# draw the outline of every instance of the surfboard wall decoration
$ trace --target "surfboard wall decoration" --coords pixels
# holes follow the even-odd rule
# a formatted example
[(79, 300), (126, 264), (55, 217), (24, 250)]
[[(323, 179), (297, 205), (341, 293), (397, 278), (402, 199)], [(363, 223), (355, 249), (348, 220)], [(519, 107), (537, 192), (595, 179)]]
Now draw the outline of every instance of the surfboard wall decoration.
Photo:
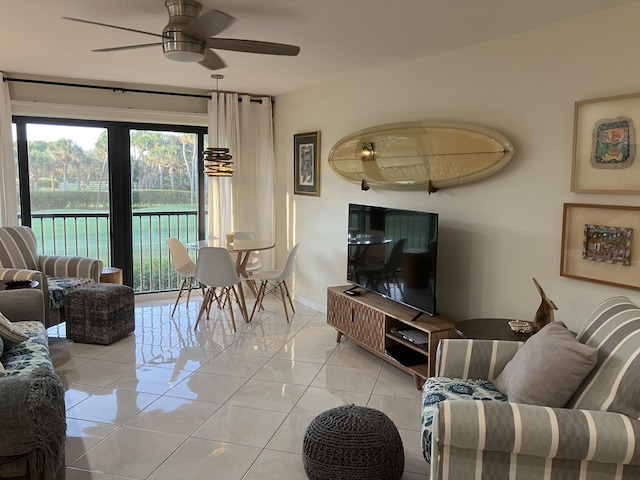
[(505, 166), (513, 155), (514, 149), (509, 140), (494, 130), (470, 124), (433, 122), (413, 122), (376, 126), (350, 134), (337, 142), (330, 151), (328, 161), (334, 172), (345, 179), (362, 185), (365, 190), (370, 186), (390, 188), (427, 189), (430, 193), (442, 188), (456, 186), (478, 181), (495, 173)]

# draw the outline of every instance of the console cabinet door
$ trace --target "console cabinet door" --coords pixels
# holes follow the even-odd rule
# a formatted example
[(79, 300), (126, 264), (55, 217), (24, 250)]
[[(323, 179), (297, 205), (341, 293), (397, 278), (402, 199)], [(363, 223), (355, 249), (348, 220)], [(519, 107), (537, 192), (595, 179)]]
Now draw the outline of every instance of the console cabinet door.
[(385, 330), (384, 325), (385, 317), (384, 313), (357, 302), (353, 302), (352, 306), (353, 310), (353, 319), (350, 332), (351, 336), (378, 353), (384, 353), (384, 348)]
[(341, 333), (346, 335), (350, 335), (350, 329), (352, 321), (352, 306), (353, 302), (346, 296), (328, 289), (327, 304), (327, 323), (332, 326)]

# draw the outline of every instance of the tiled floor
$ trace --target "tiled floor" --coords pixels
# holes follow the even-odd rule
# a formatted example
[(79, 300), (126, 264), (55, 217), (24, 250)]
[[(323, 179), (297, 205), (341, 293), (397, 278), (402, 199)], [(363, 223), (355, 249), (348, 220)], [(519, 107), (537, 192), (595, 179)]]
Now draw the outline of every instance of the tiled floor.
[(286, 323), (281, 303), (274, 299), (265, 303), (266, 310), (250, 324), (238, 323), (238, 333), (232, 333), (227, 315), (213, 307), (210, 320), (201, 322), (196, 333), (193, 329), (201, 298), (197, 296), (187, 306), (182, 302), (172, 319), (170, 315), (173, 299), (137, 300), (135, 333), (110, 346), (76, 344), (65, 339), (64, 325), (49, 329), (51, 353), (56, 371), (66, 386), (68, 436), (66, 450), (67, 480), (102, 480), (139, 479), (162, 480), (216, 478), (228, 480), (272, 479), (285, 480), (305, 479), (301, 453), (303, 435), (311, 419), (326, 409), (349, 403), (373, 407), (386, 413), (399, 429), (405, 450), (405, 480), (428, 479), (428, 467), (420, 451), (420, 395), (409, 376), (345, 340), (336, 346), (334, 330), (326, 325), (326, 316), (299, 304), (291, 324)]

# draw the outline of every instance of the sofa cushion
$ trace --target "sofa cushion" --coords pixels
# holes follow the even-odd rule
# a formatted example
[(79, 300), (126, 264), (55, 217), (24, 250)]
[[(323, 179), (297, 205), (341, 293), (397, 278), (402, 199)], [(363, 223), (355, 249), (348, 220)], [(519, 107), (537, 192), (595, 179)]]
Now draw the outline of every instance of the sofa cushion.
[(595, 366), (597, 352), (595, 348), (579, 343), (570, 331), (561, 322), (553, 322), (544, 326), (539, 332), (532, 336), (516, 354), (494, 381), (497, 388), (508, 397), (510, 402), (529, 404), (559, 408), (564, 407), (584, 379)]
[(2, 339), (5, 346), (10, 347), (18, 344), (28, 339), (26, 335), (1, 313), (0, 314), (0, 336)]
[(446, 400), (462, 400), (507, 401), (507, 397), (497, 390), (493, 383), (489, 380), (477, 379), (455, 379), (444, 377), (432, 377), (427, 379), (423, 387), (422, 400), (422, 442), (423, 454), (427, 462), (431, 462), (432, 423), (437, 403)]
[(601, 303), (592, 313), (579, 332), (577, 337), (580, 341), (597, 349), (597, 364), (575, 393), (568, 405), (569, 407), (588, 410), (597, 410), (617, 412), (633, 418), (640, 418), (640, 344), (640, 308), (626, 297), (612, 297)]
[(0, 337), (0, 377), (5, 375), (5, 370), (3, 365), (1, 361), (1, 359), (4, 349), (4, 343), (2, 339), (2, 337)]

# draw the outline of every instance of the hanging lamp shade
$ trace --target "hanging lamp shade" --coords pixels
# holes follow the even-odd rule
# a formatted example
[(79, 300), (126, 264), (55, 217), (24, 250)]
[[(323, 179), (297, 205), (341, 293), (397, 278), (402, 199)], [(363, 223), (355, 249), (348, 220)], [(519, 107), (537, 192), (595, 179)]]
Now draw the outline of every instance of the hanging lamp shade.
[[(216, 177), (233, 177), (233, 168), (232, 155), (230, 155), (228, 148), (216, 147), (209, 147), (203, 152), (204, 172), (207, 176)], [(219, 110), (216, 105), (216, 141), (219, 145)], [(216, 98), (219, 94), (218, 82), (224, 75), (214, 74), (210, 76), (216, 80)]]
[(227, 148), (210, 147), (205, 150), (204, 155), (204, 172), (207, 176), (216, 177), (229, 177), (233, 176), (233, 168), (232, 155), (229, 154), (229, 149)]

